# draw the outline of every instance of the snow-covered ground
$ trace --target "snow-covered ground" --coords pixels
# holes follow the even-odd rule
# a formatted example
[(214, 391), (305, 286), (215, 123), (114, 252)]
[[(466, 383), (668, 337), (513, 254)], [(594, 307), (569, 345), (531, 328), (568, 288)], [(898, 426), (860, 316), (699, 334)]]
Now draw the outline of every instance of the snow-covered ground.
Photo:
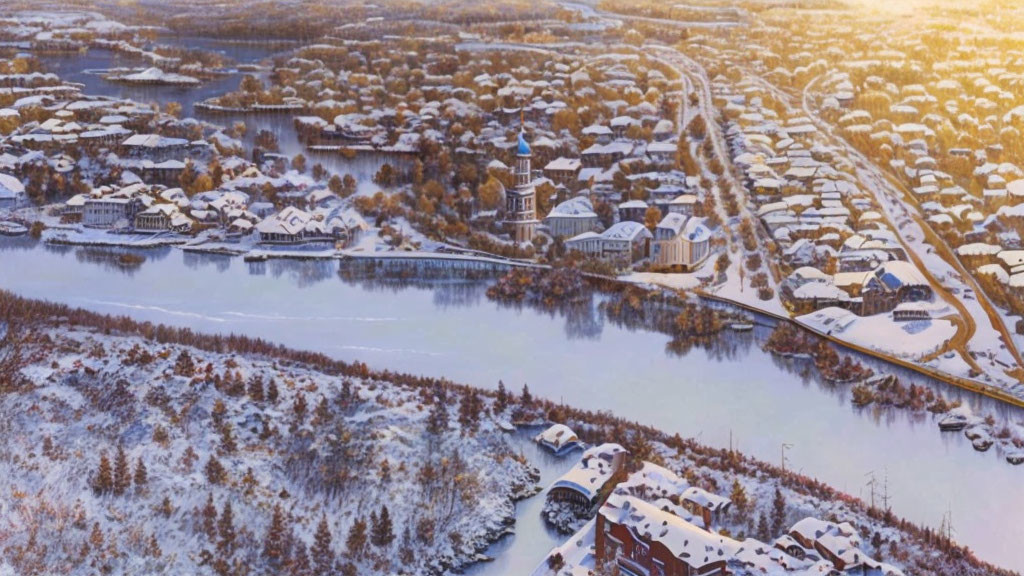
[(942, 349), (948, 340), (955, 335), (956, 329), (951, 321), (943, 319), (935, 319), (904, 322), (895, 322), (890, 314), (881, 314), (870, 316), (859, 316), (842, 308), (829, 307), (795, 318), (796, 322), (800, 324), (858, 346), (911, 360), (919, 360)]

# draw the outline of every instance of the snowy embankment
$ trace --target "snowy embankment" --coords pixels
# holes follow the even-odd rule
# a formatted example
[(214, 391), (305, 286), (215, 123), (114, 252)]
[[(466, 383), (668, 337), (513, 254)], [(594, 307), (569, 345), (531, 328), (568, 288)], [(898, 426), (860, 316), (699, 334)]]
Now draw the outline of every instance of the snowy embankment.
[(229, 573), (244, 565), (250, 574), (277, 574), (308, 563), (320, 574), (388, 573), (433, 574), (477, 560), (479, 552), (506, 530), (514, 515), (514, 501), (534, 491), (535, 473), (513, 450), (507, 436), (486, 416), (493, 400), (465, 390), (451, 390), (440, 400), (429, 387), (412, 387), (369, 378), (341, 378), (283, 361), (214, 353), (93, 330), (51, 327), (37, 332), (25, 349), (24, 381), (0, 394), (0, 426), (6, 439), (0, 451), (0, 474), (7, 486), (0, 498), (0, 573), (39, 573), (54, 570), (63, 574), (178, 574)]
[(796, 322), (820, 333), (832, 336), (857, 346), (906, 359), (916, 361), (941, 350), (956, 333), (956, 328), (949, 320), (941, 319), (920, 320), (905, 322), (894, 322), (890, 314), (884, 314), (869, 316), (859, 316), (847, 310), (834, 307), (829, 307), (795, 318)]

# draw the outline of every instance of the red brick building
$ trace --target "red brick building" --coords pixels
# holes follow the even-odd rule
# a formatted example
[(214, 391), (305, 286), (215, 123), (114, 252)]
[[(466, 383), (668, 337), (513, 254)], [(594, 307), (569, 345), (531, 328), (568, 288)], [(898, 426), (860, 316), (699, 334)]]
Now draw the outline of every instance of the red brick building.
[(669, 512), (660, 509), (651, 504), (632, 496), (613, 494), (600, 509), (596, 519), (595, 553), (599, 565), (617, 564), (622, 573), (637, 576), (718, 576), (728, 574), (727, 566), (728, 552), (724, 548), (727, 538), (704, 530)]

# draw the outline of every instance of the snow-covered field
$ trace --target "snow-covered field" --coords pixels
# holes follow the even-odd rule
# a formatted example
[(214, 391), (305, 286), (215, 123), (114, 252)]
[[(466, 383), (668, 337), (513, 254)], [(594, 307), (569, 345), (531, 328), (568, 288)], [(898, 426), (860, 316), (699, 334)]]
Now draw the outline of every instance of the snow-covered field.
[(955, 335), (957, 329), (949, 320), (941, 319), (920, 320), (909, 322), (894, 322), (890, 314), (882, 314), (871, 316), (859, 316), (849, 311), (838, 308), (825, 308), (809, 314), (797, 317), (796, 322), (809, 327), (821, 333), (831, 335), (855, 345), (912, 360), (917, 360), (941, 350), (945, 343)]

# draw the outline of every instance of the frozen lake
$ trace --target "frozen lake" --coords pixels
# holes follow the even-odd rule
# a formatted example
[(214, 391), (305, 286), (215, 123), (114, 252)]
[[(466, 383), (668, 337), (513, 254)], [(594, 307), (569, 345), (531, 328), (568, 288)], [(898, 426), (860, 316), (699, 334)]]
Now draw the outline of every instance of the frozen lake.
[[(272, 261), (254, 265), (226, 257), (188, 254), (176, 249), (143, 250), (147, 262), (128, 273), (87, 249), (46, 247), (24, 240), (0, 240), (0, 287), (27, 296), (209, 332), (240, 333), (375, 366), (451, 379), (490, 389), (502, 380), (513, 390), (528, 382), (533, 393), (587, 409), (604, 410), (724, 448), (731, 437), (741, 451), (778, 463), (781, 443), (791, 443), (786, 465), (859, 497), (868, 497), (865, 474), (888, 475), (888, 492), (896, 514), (937, 527), (948, 507), (952, 512), (956, 538), (987, 560), (1016, 569), (1024, 569), (1024, 559), (1016, 547), (1024, 537), (1024, 468), (1007, 465), (998, 449), (976, 453), (961, 434), (940, 434), (931, 417), (886, 410), (852, 408), (847, 387), (826, 384), (813, 377), (803, 362), (780, 359), (760, 349), (768, 329), (746, 334), (729, 333), (709, 349), (693, 349), (681, 357), (666, 351), (667, 336), (626, 329), (605, 321), (595, 304), (571, 315), (502, 306), (486, 299), (484, 281), (409, 282), (342, 279), (337, 261)], [(473, 574), (519, 574), (532, 568), (557, 540), (538, 520), (539, 497), (520, 504), (519, 536), (503, 540), (493, 551), (502, 554), (498, 562), (477, 567)], [(900, 376), (958, 395), (957, 389), (901, 372)], [(539, 463), (549, 479), (566, 463)], [(976, 408), (996, 409), (991, 401), (964, 396)]]

